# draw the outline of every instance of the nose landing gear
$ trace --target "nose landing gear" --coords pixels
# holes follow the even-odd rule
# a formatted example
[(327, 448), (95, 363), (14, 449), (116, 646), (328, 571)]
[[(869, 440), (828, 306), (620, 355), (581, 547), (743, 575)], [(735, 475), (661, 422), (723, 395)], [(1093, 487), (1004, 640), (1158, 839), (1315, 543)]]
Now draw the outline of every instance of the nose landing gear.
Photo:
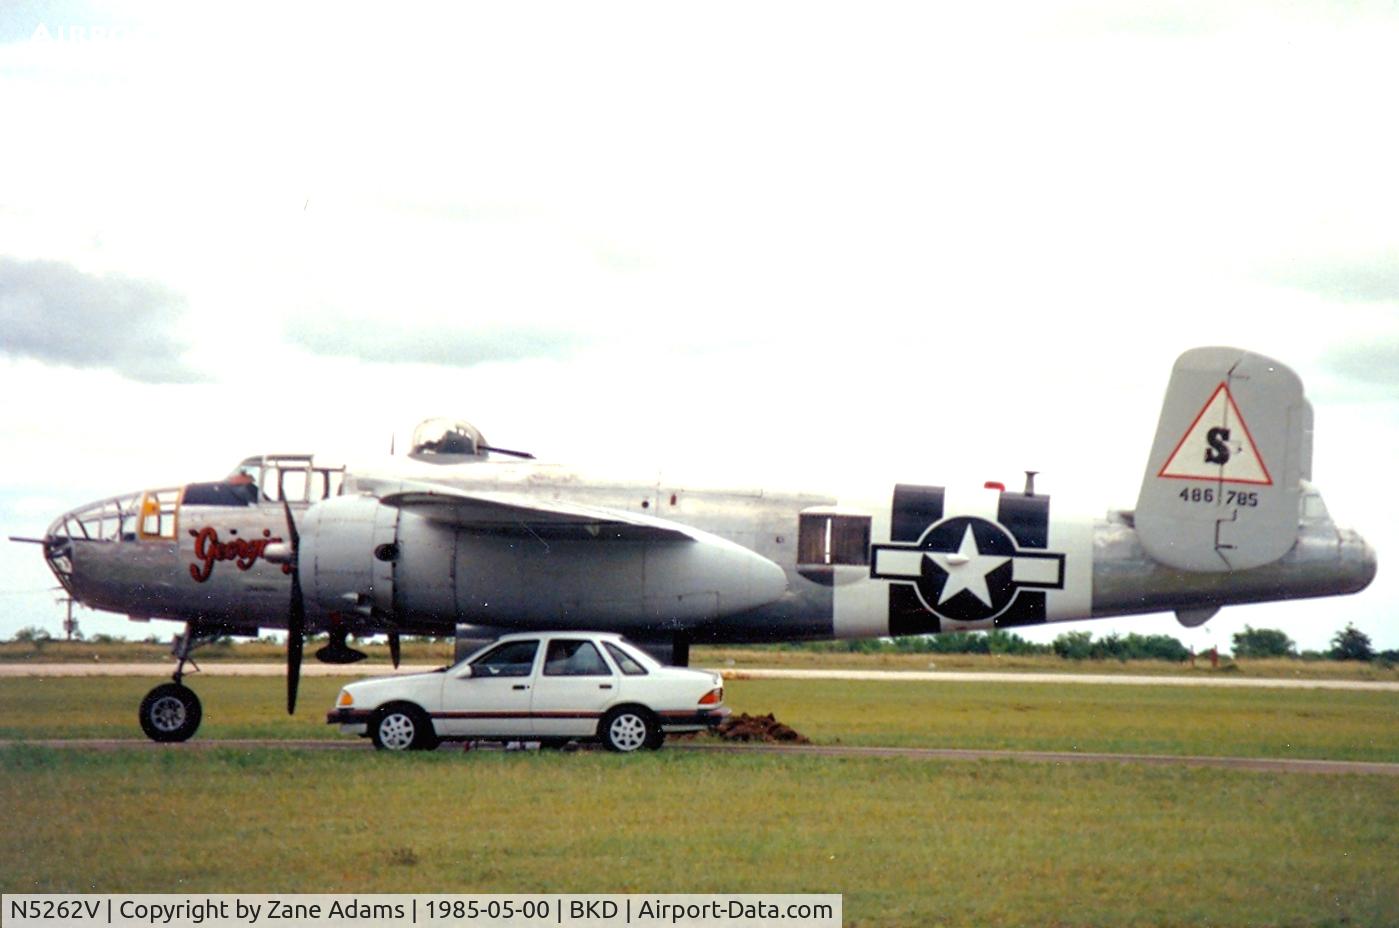
[(141, 702), (139, 709), (140, 726), (147, 736), (156, 742), (181, 742), (189, 739), (198, 728), (202, 718), (202, 706), (195, 693), (182, 683), (185, 662), (194, 663), (189, 656), (193, 650), (217, 637), (219, 632), (202, 628), (193, 623), (188, 623), (184, 634), (177, 637), (172, 653), (179, 659), (172, 682), (159, 685), (150, 691)]
[(189, 739), (201, 723), (202, 711), (200, 701), (192, 690), (180, 683), (166, 683), (152, 689), (142, 701), (139, 710), (141, 728), (150, 739), (159, 742), (180, 742)]

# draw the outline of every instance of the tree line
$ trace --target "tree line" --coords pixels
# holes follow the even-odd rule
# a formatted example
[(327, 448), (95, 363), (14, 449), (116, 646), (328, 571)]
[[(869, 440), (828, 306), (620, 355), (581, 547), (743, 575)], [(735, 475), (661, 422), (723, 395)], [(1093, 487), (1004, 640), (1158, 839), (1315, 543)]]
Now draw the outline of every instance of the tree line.
[[(1052, 655), (1069, 660), (1159, 660), (1179, 663), (1189, 660), (1193, 652), (1172, 635), (1110, 634), (1098, 638), (1088, 631), (1063, 632), (1048, 644), (1034, 643), (1012, 632), (994, 630), (987, 632), (955, 632), (938, 635), (843, 640), (768, 646), (778, 649), (797, 649), (824, 652), (944, 654)], [(1335, 634), (1327, 651), (1299, 651), (1293, 641), (1282, 630), (1245, 628), (1232, 636), (1233, 657), (1251, 659), (1274, 658), (1399, 662), (1399, 650), (1375, 651), (1369, 636), (1350, 624)]]

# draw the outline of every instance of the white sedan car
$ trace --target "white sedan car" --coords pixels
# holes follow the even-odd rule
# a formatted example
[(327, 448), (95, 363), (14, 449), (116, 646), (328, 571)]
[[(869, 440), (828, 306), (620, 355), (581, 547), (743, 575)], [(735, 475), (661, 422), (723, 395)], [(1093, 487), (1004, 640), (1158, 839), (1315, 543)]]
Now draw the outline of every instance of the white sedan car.
[(369, 679), (344, 686), (327, 720), (347, 733), (371, 737), (377, 748), (390, 750), (433, 749), (442, 740), (537, 741), (546, 746), (559, 746), (571, 740), (598, 740), (611, 750), (624, 752), (659, 748), (667, 732), (693, 731), (715, 726), (729, 714), (723, 703), (722, 678), (711, 672), (664, 666), (615, 633), (516, 633), (503, 637), (451, 667), (427, 673)]

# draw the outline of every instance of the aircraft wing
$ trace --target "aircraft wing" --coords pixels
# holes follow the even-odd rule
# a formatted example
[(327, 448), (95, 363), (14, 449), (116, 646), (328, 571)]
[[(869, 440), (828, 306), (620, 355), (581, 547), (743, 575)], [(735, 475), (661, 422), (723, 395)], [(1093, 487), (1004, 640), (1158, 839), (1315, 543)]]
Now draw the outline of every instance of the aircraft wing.
[(689, 528), (677, 523), (609, 509), (553, 500), (541, 500), (522, 494), (487, 491), (465, 491), (441, 487), (397, 490), (379, 497), (383, 504), (415, 513), (431, 520), (486, 534), (519, 535), (544, 539), (585, 539), (692, 542), (698, 540)]

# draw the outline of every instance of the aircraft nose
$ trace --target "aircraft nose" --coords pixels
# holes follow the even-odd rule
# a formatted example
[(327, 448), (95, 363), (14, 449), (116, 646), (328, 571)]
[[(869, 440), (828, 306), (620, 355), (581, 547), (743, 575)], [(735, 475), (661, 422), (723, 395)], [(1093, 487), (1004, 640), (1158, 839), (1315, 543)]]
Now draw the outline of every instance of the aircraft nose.
[(140, 492), (96, 501), (66, 512), (56, 518), (48, 528), (42, 541), (44, 557), (54, 575), (70, 594), (81, 599), (79, 587), (82, 579), (75, 565), (86, 559), (89, 552), (116, 543), (135, 540), (145, 494)]
[(72, 537), (68, 529), (73, 512), (60, 515), (49, 527), (42, 541), (43, 556), (51, 571), (69, 594), (74, 595), (73, 578)]

